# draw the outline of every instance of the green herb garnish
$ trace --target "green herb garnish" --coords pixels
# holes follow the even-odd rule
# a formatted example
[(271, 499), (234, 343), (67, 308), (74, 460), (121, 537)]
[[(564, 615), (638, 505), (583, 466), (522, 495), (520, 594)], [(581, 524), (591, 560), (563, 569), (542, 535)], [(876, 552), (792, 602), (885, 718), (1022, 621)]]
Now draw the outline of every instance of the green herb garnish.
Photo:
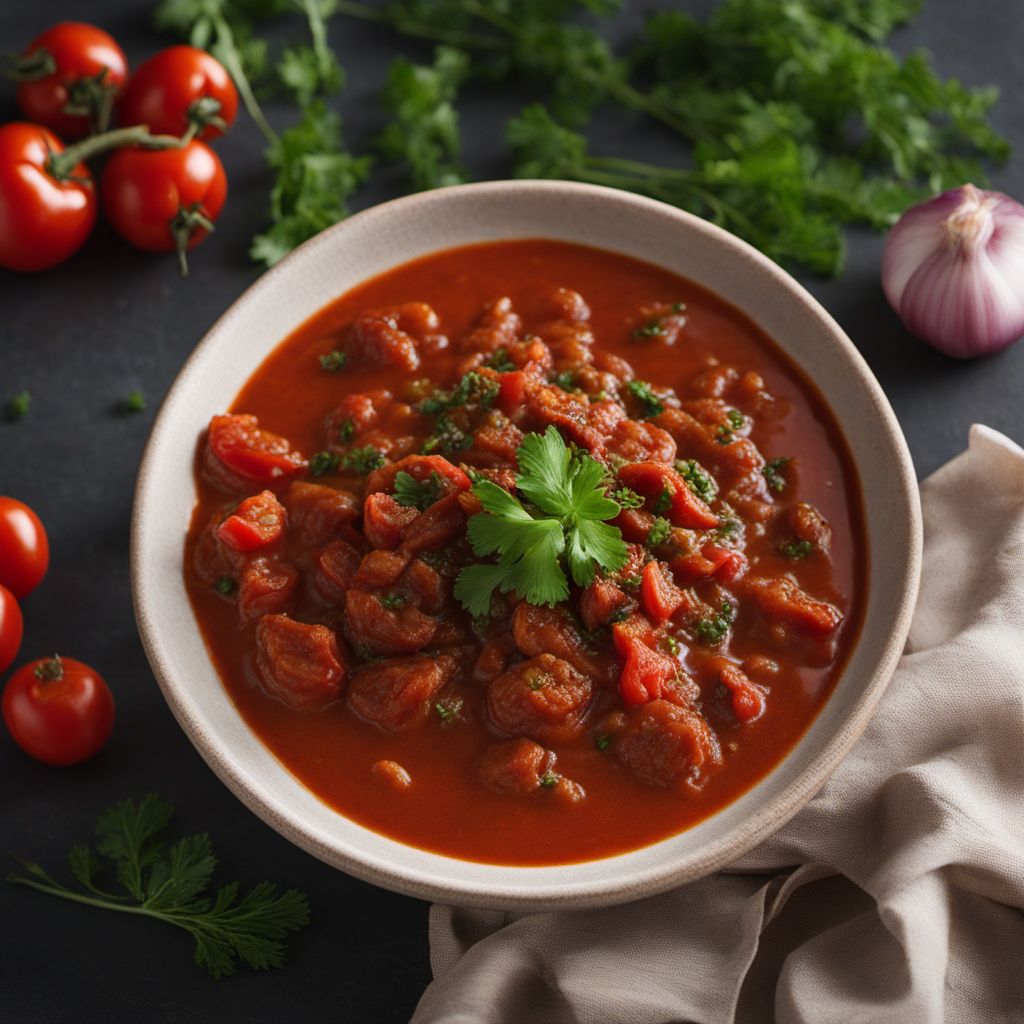
[(658, 516), (670, 510), (672, 506), (672, 501), (673, 493), (667, 488), (663, 488), (655, 502), (653, 510)]
[(646, 541), (646, 545), (651, 548), (657, 547), (664, 543), (670, 538), (671, 534), (672, 526), (668, 519), (659, 516), (654, 519), (654, 522), (648, 533)]
[(342, 458), (336, 453), (328, 451), (318, 451), (310, 457), (308, 465), (310, 476), (319, 477), (334, 471), (338, 468)]
[(379, 597), (380, 604), (387, 610), (395, 610), (400, 609), (408, 603), (407, 597), (398, 593), (392, 593), (383, 595)]
[(568, 392), (575, 390), (575, 372), (566, 370), (551, 374), (548, 381), (562, 390)]
[(396, 475), (394, 483), (394, 499), (398, 505), (424, 510), (438, 500), (442, 484), (441, 476), (435, 471), (432, 472), (427, 480), (422, 483), (418, 481), (405, 471), (399, 471)]
[(542, 788), (551, 788), (555, 786), (561, 777), (559, 774), (552, 771), (547, 771), (540, 777), (539, 781)]
[(660, 645), (666, 652), (674, 657), (678, 655), (681, 648), (681, 645), (676, 637), (670, 635), (666, 635), (661, 640)]
[(338, 350), (334, 350), (319, 356), (319, 362), (321, 367), (328, 372), (337, 372), (344, 368), (348, 360), (347, 354)]
[(779, 551), (786, 558), (792, 560), (801, 560), (809, 556), (815, 549), (813, 542), (794, 538), (779, 545)]
[(613, 491), (611, 497), (618, 503), (622, 509), (637, 509), (643, 507), (645, 503), (645, 499), (639, 494), (630, 488), (622, 487)]
[(509, 372), (514, 371), (516, 367), (509, 357), (506, 347), (498, 347), (483, 363), (484, 366), (498, 372)]
[(350, 418), (342, 422), (338, 429), (338, 438), (341, 443), (346, 443), (354, 437), (356, 429), (354, 421)]
[(223, 595), (228, 596), (234, 593), (237, 589), (237, 584), (235, 580), (227, 576), (222, 576), (215, 582), (215, 587), (216, 591)]
[(437, 415), (444, 412), (470, 405), (476, 405), (482, 408), (486, 408), (492, 405), (500, 390), (500, 385), (494, 380), (471, 370), (462, 376), (455, 386), (447, 391), (439, 390), (416, 406), (418, 412), (428, 415)]
[(595, 746), (600, 751), (604, 751), (608, 749), (611, 743), (611, 737), (606, 734), (599, 734), (595, 736)]
[(639, 380), (628, 381), (627, 389), (642, 406), (642, 413), (645, 418), (650, 418), (656, 416), (665, 410), (665, 406), (661, 399), (654, 393), (650, 384)]
[(778, 494), (785, 490), (787, 482), (782, 470), (792, 461), (792, 457), (779, 457), (769, 461), (762, 469), (762, 473), (770, 490)]
[(717, 616), (700, 620), (695, 624), (695, 630), (699, 639), (710, 646), (718, 645), (728, 632), (735, 616), (735, 607), (727, 601), (722, 603)]
[(140, 413), (146, 410), (147, 407), (145, 399), (142, 393), (139, 389), (135, 389), (123, 398), (119, 400), (116, 406), (116, 411), (121, 415), (130, 415)]
[(626, 564), (627, 549), (618, 529), (604, 521), (616, 517), (621, 507), (604, 493), (607, 468), (582, 450), (571, 451), (553, 425), (543, 434), (526, 434), (519, 450), (517, 488), (532, 508), (524, 507), (520, 500), (485, 478), (475, 482), (472, 489), (486, 511), (469, 518), (468, 537), (477, 557), (498, 556), (498, 562), (464, 567), (456, 581), (454, 595), (472, 615), (488, 614), (493, 591), (514, 592), (533, 605), (554, 604), (567, 599), (569, 592), (565, 567), (578, 586), (589, 586), (598, 567), (613, 573)]
[(22, 390), (11, 397), (6, 404), (4, 408), (4, 416), (10, 421), (16, 421), (25, 417), (28, 413), (30, 409), (32, 398), (31, 393), (27, 390)]
[(662, 336), (666, 334), (666, 329), (660, 320), (653, 320), (645, 324), (634, 329), (632, 333), (633, 337), (640, 339)]
[(425, 441), (421, 448), (422, 455), (437, 452), (450, 456), (472, 445), (474, 439), (459, 427), (446, 414), (441, 414), (435, 419), (434, 431)]
[(453, 694), (444, 697), (434, 704), (434, 709), (440, 718), (442, 727), (447, 728), (451, 726), (459, 719), (464, 702), (461, 697)]
[(386, 460), (382, 452), (370, 444), (350, 449), (341, 459), (341, 465), (344, 469), (351, 470), (360, 474), (365, 475), (384, 465)]
[[(150, 793), (138, 804), (128, 799), (107, 809), (96, 823), (96, 847), (78, 843), (69, 854), (69, 868), (80, 886), (72, 888), (56, 880), (38, 864), (17, 858), (21, 871), (8, 874), (6, 881), (88, 906), (151, 918), (182, 929), (195, 939), (194, 961), (218, 979), (235, 973), (237, 959), (258, 970), (284, 965), (287, 935), (309, 922), (308, 901), (302, 893), (293, 889), (280, 893), (272, 883), (261, 882), (239, 899), (239, 884), (229, 882), (210, 895), (209, 887), (217, 862), (206, 834), (183, 837), (167, 848), (165, 834), (173, 814), (173, 806)], [(114, 866), (118, 891), (111, 891), (113, 883), (103, 880), (109, 864)]]
[(713, 501), (718, 492), (718, 487), (713, 477), (695, 459), (677, 460), (675, 464), (676, 470), (688, 485), (693, 493), (707, 503)]

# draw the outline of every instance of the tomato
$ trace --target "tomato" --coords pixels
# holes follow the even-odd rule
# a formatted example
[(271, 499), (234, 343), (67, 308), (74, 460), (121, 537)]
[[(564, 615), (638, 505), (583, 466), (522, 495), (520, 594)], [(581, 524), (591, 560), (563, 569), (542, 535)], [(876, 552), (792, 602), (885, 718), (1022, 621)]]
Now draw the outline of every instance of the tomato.
[(113, 697), (103, 678), (88, 666), (80, 662), (55, 656), (36, 661), (21, 667), (9, 680), (3, 694), (2, 708), (4, 721), (14, 741), (29, 755), (47, 764), (58, 765), (76, 764), (93, 756), (105, 745), (112, 731), (115, 711)]
[(28, 506), (13, 498), (0, 496), (0, 584), (8, 589), (17, 598), (24, 598), (38, 585), (46, 573), (49, 562), (49, 548), (47, 534), (37, 515)]
[(195, 123), (200, 130), (198, 138), (209, 139), (220, 135), (234, 122), (238, 105), (238, 93), (224, 66), (206, 51), (188, 45), (178, 45), (160, 51), (139, 67), (133, 74), (118, 103), (118, 119), (123, 126), (145, 124), (153, 133), (181, 136)]
[(0, 127), (0, 267), (21, 271), (40, 271), (62, 263), (81, 247), (93, 228), (96, 218), (96, 199), (91, 174), (83, 162), (54, 174), (53, 156), (63, 153), (63, 143), (47, 128), (22, 122), (12, 122)]
[(212, 417), (209, 427), (207, 444), (203, 453), (203, 473), (207, 480), (219, 488), (228, 491), (249, 489), (250, 482), (267, 483), (282, 481), (305, 472), (307, 465), (301, 454), (293, 450), (285, 438), (259, 428), (258, 418), (250, 415), (223, 414)]
[(0, 673), (4, 672), (13, 662), (17, 655), (21, 643), (23, 632), (23, 620), (20, 608), (15, 598), (7, 588), (0, 586)]
[(235, 552), (246, 553), (275, 544), (284, 534), (287, 518), (285, 510), (272, 491), (264, 491), (259, 494), (244, 499), (233, 514), (226, 518), (217, 531), (218, 538)]
[(213, 223), (222, 209), (227, 193), (226, 175), (218, 156), (204, 143), (194, 139), (181, 148), (159, 149), (128, 148), (119, 150), (111, 157), (103, 173), (101, 189), (104, 212), (114, 229), (133, 246), (151, 252), (178, 251), (184, 273), (188, 271), (183, 257), (186, 250), (195, 246), (213, 229)]
[(105, 130), (116, 93), (128, 77), (128, 63), (124, 52), (108, 33), (92, 25), (79, 22), (63, 22), (52, 26), (35, 39), (15, 64), (15, 74), (22, 79), (17, 91), (18, 104), (26, 117), (50, 129), (65, 138), (80, 138), (92, 132)]

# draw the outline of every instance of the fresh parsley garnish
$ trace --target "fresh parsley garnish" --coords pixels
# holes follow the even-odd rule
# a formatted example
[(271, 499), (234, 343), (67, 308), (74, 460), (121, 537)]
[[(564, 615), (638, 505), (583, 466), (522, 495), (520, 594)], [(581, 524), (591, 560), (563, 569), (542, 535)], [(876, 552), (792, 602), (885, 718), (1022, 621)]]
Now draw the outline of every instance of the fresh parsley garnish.
[(451, 410), (471, 405), (487, 408), (492, 405), (500, 390), (500, 385), (494, 380), (472, 370), (461, 377), (454, 387), (449, 390), (439, 390), (416, 406), (418, 412), (435, 416)]
[(672, 526), (669, 520), (663, 517), (659, 516), (655, 518), (648, 534), (646, 541), (647, 546), (653, 548), (665, 543), (671, 535)]
[(790, 560), (801, 560), (807, 557), (814, 551), (815, 545), (809, 541), (795, 538), (779, 544), (779, 552), (786, 558)]
[(147, 407), (145, 398), (140, 389), (135, 389), (117, 402), (116, 410), (119, 415), (130, 415), (140, 413), (146, 410)]
[(22, 390), (11, 397), (6, 404), (4, 408), (4, 416), (10, 421), (16, 421), (25, 417), (28, 413), (30, 409), (32, 397), (31, 393), (27, 390)]
[[(168, 848), (166, 834), (174, 807), (151, 793), (137, 804), (129, 799), (109, 807), (96, 822), (96, 848), (80, 843), (69, 854), (69, 869), (79, 885), (73, 888), (56, 880), (40, 865), (16, 857), (22, 871), (8, 873), (6, 881), (93, 907), (147, 917), (181, 928), (195, 939), (194, 961), (218, 979), (235, 973), (237, 959), (258, 970), (284, 965), (287, 935), (308, 923), (309, 911), (307, 897), (293, 888), (280, 894), (273, 884), (262, 881), (239, 899), (239, 883), (224, 884), (212, 895), (208, 889), (217, 864), (208, 835), (198, 834), (179, 839)], [(112, 891), (114, 883), (103, 878), (113, 866), (118, 891)]]
[(724, 639), (735, 617), (735, 607), (727, 601), (721, 604), (718, 615), (700, 620), (695, 624), (695, 631), (699, 639), (710, 646), (718, 645)]
[(640, 494), (629, 488), (622, 487), (612, 491), (612, 498), (619, 504), (622, 509), (637, 509), (643, 507), (645, 500)]
[(434, 708), (440, 719), (442, 727), (447, 728), (452, 726), (460, 717), (463, 706), (463, 699), (455, 694), (444, 696), (434, 704)]
[(497, 372), (510, 372), (515, 370), (516, 366), (509, 357), (506, 347), (499, 347), (488, 358), (484, 360), (483, 365)]
[(553, 788), (558, 782), (561, 777), (559, 774), (549, 770), (539, 777), (539, 781), (542, 788)]
[(237, 582), (232, 578), (226, 575), (218, 578), (215, 584), (215, 588), (217, 592), (223, 595), (228, 596), (234, 593), (237, 589)]
[(380, 450), (371, 445), (364, 445), (349, 450), (341, 459), (341, 467), (365, 475), (385, 464), (385, 457)]
[(641, 339), (662, 336), (666, 334), (666, 329), (660, 320), (656, 319), (634, 329), (632, 333), (634, 338)]
[(549, 375), (549, 382), (560, 388), (562, 391), (571, 392), (574, 390), (575, 378), (575, 372), (566, 370)]
[(404, 595), (396, 593), (393, 593), (380, 596), (380, 603), (385, 609), (392, 610), (396, 610), (402, 608), (408, 603), (408, 599)]
[(333, 350), (319, 356), (319, 362), (321, 367), (328, 372), (337, 372), (344, 368), (348, 360), (347, 353), (337, 350)]
[(671, 509), (672, 505), (672, 492), (667, 488), (663, 488), (655, 502), (653, 508), (654, 514), (661, 515)]
[(686, 482), (693, 493), (707, 503), (713, 501), (718, 492), (717, 484), (711, 475), (694, 458), (685, 460), (676, 460), (675, 465), (676, 470)]
[(354, 421), (350, 418), (343, 421), (338, 428), (338, 438), (341, 443), (346, 443), (354, 437), (356, 429)]
[(318, 451), (311, 456), (309, 460), (309, 471), (312, 476), (319, 477), (336, 470), (339, 466), (342, 458), (336, 453), (328, 451)]
[(664, 651), (674, 657), (678, 655), (681, 648), (681, 646), (677, 638), (670, 635), (666, 635), (661, 640), (660, 645)]
[(416, 508), (422, 511), (431, 505), (438, 499), (442, 485), (441, 477), (436, 471), (432, 472), (427, 480), (421, 483), (405, 471), (399, 471), (396, 475), (394, 483), (394, 499), (398, 505)]
[(765, 479), (770, 490), (775, 493), (782, 493), (785, 489), (788, 482), (781, 471), (792, 461), (792, 457), (779, 457), (768, 461), (762, 469), (762, 474)]
[(632, 380), (627, 383), (627, 389), (640, 404), (642, 408), (642, 415), (646, 418), (654, 417), (664, 411), (665, 407), (664, 403), (654, 392), (650, 384), (644, 381)]
[(497, 563), (482, 563), (463, 568), (456, 581), (454, 595), (472, 615), (489, 614), (493, 591), (513, 592), (533, 605), (552, 604), (566, 600), (569, 594), (567, 571), (579, 586), (589, 585), (598, 567), (613, 573), (626, 565), (627, 549), (619, 530), (605, 522), (618, 514), (620, 506), (605, 494), (606, 467), (583, 451), (569, 449), (556, 429), (550, 425), (544, 434), (526, 434), (519, 450), (517, 488), (529, 506), (485, 478), (475, 482), (472, 489), (486, 511), (469, 518), (468, 537), (477, 557), (498, 556)]
[(443, 413), (436, 418), (433, 432), (424, 442), (421, 448), (422, 455), (437, 452), (450, 456), (472, 445), (473, 438)]
[(608, 749), (611, 743), (611, 737), (606, 734), (599, 734), (595, 736), (595, 746), (600, 751), (604, 751)]

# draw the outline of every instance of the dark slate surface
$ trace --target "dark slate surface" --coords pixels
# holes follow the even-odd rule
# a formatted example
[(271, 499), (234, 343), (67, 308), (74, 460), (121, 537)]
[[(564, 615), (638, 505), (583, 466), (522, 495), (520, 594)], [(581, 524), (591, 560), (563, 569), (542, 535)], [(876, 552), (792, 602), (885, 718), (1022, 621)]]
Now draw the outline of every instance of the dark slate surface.
[[(102, 668), (118, 700), (118, 726), (109, 747), (94, 762), (73, 771), (50, 769), (31, 761), (0, 734), (0, 846), (56, 866), (74, 841), (87, 837), (96, 814), (111, 801), (155, 789), (176, 801), (181, 826), (209, 832), (230, 873), (250, 882), (266, 877), (307, 890), (315, 920), (294, 942), (291, 963), (283, 972), (241, 974), (217, 985), (191, 965), (189, 939), (157, 924), (131, 922), (0, 884), (0, 1017), (7, 1022), (276, 1021), (298, 1019), (385, 1023), (406, 1020), (429, 977), (425, 905), (348, 878), (294, 848), (243, 808), (208, 770), (174, 722), (147, 666), (133, 623), (128, 584), (128, 519), (137, 464), (155, 408), (193, 346), (219, 314), (259, 275), (246, 259), (247, 240), (263, 216), (269, 182), (261, 162), (261, 138), (245, 117), (219, 148), (230, 175), (231, 195), (215, 236), (193, 255), (193, 277), (180, 281), (172, 261), (135, 254), (101, 227), (83, 251), (62, 269), (32, 278), (0, 273), (0, 398), (26, 387), (36, 396), (30, 420), (0, 427), (0, 490), (33, 504), (49, 527), (54, 557), (49, 576), (26, 604), (25, 658), (58, 649)], [(878, 282), (879, 237), (853, 235), (848, 270), (839, 282), (806, 281), (861, 348), (895, 407), (922, 476), (962, 449), (969, 423), (982, 420), (1021, 440), (1024, 345), (988, 361), (963, 365), (939, 356), (907, 336), (885, 304)], [(998, 110), (997, 125), (1019, 146), (1024, 146), (1024, 108), (1011, 99), (1024, 79), (1024, 25), (1015, 0), (927, 0), (925, 14), (896, 40), (899, 48), (928, 47), (943, 71), (971, 82), (997, 82), (1010, 98)], [(106, 26), (137, 63), (164, 42), (149, 27), (150, 4), (134, 0), (43, 0), (25, 5), (6, 0), (0, 6), (0, 41), (14, 49), (56, 19), (76, 17)], [(374, 99), (395, 41), (382, 31), (346, 20), (332, 31), (351, 81), (342, 107), (353, 145), (364, 146), (380, 125)], [(465, 104), (464, 125), (469, 164), (478, 177), (504, 176), (499, 121), (522, 101), (480, 93)], [(603, 115), (594, 135), (603, 149), (669, 161), (677, 141), (626, 115)], [(150, 411), (126, 420), (111, 412), (118, 398), (138, 386), (148, 396)], [(1024, 198), (1024, 163), (1019, 158), (994, 176), (998, 187)], [(384, 176), (360, 198), (359, 207), (389, 198), (395, 184)], [(15, 117), (11, 88), (0, 86), (0, 120)], [(653, 5), (633, 3), (621, 23), (626, 29)]]

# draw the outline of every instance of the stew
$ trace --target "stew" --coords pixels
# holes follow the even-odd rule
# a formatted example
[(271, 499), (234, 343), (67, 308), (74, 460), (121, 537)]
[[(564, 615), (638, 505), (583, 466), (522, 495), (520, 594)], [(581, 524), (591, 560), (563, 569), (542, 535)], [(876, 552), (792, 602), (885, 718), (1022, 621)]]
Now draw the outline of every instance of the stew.
[(543, 239), (494, 243), (441, 252), (398, 267), (345, 294), (287, 338), (253, 374), (230, 411), (213, 419), (197, 450), (198, 501), (186, 545), (185, 580), (207, 646), (229, 693), (248, 723), (285, 766), (322, 799), (359, 823), (409, 844), (471, 860), (515, 864), (569, 863), (632, 850), (685, 829), (741, 795), (782, 759), (823, 706), (855, 641), (862, 611), (866, 554), (856, 473), (833, 415), (801, 371), (749, 319), (701, 288), (662, 269), (612, 253)]

